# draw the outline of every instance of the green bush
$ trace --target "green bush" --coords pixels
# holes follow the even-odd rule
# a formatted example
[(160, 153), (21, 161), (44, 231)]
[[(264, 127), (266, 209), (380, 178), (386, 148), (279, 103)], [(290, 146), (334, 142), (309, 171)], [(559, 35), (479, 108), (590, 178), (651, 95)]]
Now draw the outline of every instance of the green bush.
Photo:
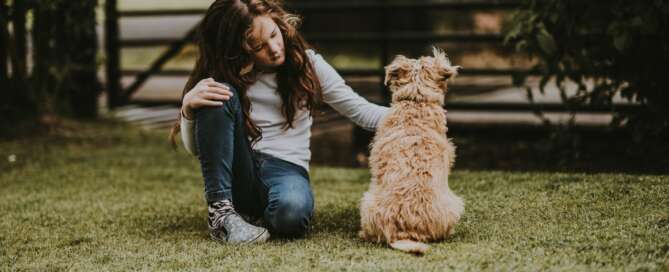
[(5, 93), (0, 103), (0, 114), (9, 126), (0, 126), (0, 137), (14, 134), (18, 123), (50, 125), (57, 116), (71, 116), (81, 118), (95, 118), (97, 114), (97, 97), (101, 88), (97, 78), (97, 65), (96, 61), (97, 43), (95, 12), (98, 0), (72, 1), (68, 0), (12, 1), (0, 0), (0, 86)]
[[(563, 101), (568, 105), (585, 105), (610, 106), (615, 115), (614, 125), (623, 125), (631, 129), (638, 140), (657, 139), (669, 136), (669, 69), (664, 68), (669, 61), (669, 31), (665, 31), (669, 23), (669, 1), (663, 0), (644, 1), (564, 0), (526, 0), (524, 6), (514, 14), (505, 34), (507, 43), (515, 46), (518, 51), (528, 54), (539, 61), (534, 68), (542, 74), (540, 88), (542, 92), (549, 81), (554, 79), (562, 93)], [(630, 101), (639, 104), (640, 107), (624, 111), (615, 107), (611, 101), (617, 94)], [(578, 88), (574, 94), (565, 91), (565, 81), (576, 81)], [(594, 82), (594, 86), (585, 85), (589, 81)]]

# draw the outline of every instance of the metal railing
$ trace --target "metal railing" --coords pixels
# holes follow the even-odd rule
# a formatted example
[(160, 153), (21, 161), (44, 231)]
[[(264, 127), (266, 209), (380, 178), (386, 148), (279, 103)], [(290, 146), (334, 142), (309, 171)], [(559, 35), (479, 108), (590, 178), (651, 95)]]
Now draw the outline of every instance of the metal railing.
[[(382, 63), (387, 63), (390, 59), (390, 45), (405, 43), (430, 45), (439, 42), (472, 43), (502, 45), (503, 37), (501, 33), (493, 34), (459, 33), (436, 34), (431, 32), (403, 32), (391, 31), (386, 27), (390, 12), (399, 10), (407, 12), (431, 10), (452, 11), (475, 11), (512, 10), (520, 7), (521, 2), (517, 0), (501, 1), (484, 1), (480, 0), (462, 1), (445, 0), (439, 1), (368, 1), (328, 2), (324, 1), (312, 2), (287, 2), (286, 8), (299, 14), (315, 11), (376, 11), (382, 14), (383, 21), (381, 30), (376, 32), (314, 33), (302, 33), (310, 43), (345, 43), (349, 42), (374, 44)], [(183, 69), (163, 69), (164, 64), (179, 53), (183, 47), (194, 42), (194, 27), (183, 37), (179, 39), (148, 38), (120, 39), (117, 21), (122, 18), (168, 16), (203, 15), (207, 9), (153, 10), (127, 11), (117, 11), (116, 0), (107, 0), (105, 9), (107, 14), (106, 22), (107, 76), (107, 88), (110, 99), (110, 108), (130, 102), (133, 94), (152, 76), (188, 76), (191, 70)], [(546, 103), (532, 104), (528, 103), (462, 102), (449, 102), (448, 109), (499, 111), (528, 111), (540, 109), (544, 111), (562, 111), (573, 110), (574, 106), (568, 106), (561, 103)], [(156, 47), (154, 46), (167, 46), (166, 50), (145, 69), (124, 69), (120, 67), (120, 48)], [(484, 68), (462, 70), (460, 74), (480, 76), (508, 76), (516, 78), (528, 75), (538, 75), (539, 72), (521, 68), (504, 69)], [(383, 69), (336, 69), (343, 76), (372, 76), (379, 77), (381, 84), (379, 88), (387, 104), (389, 97), (388, 92), (382, 84), (384, 73)], [(576, 110), (586, 112), (610, 112), (612, 107), (580, 106)], [(120, 80), (121, 76), (135, 76), (134, 81), (126, 88), (121, 87)], [(622, 105), (615, 108), (624, 110), (635, 105)], [(168, 102), (164, 101), (159, 103), (179, 104), (179, 101)], [(143, 101), (147, 104), (157, 103)]]
[[(162, 39), (152, 38), (130, 39), (120, 39), (118, 24), (119, 18), (166, 16), (201, 15), (205, 13), (206, 9), (158, 10), (120, 11), (116, 10), (116, 0), (107, 0), (106, 5), (107, 18), (106, 27), (108, 60), (107, 64), (108, 90), (112, 107), (127, 103), (131, 97), (146, 81), (150, 77), (155, 75), (170, 76), (187, 76), (191, 71), (184, 69), (162, 69), (164, 64), (179, 53), (184, 46), (194, 41), (194, 27), (182, 39)], [(437, 34), (429, 32), (392, 32), (385, 28), (377, 32), (351, 32), (332, 34), (304, 33), (305, 38), (313, 43), (341, 43), (352, 42), (373, 44), (377, 46), (383, 64), (389, 61), (390, 55), (389, 45), (398, 43), (429, 44), (442, 42), (501, 44), (503, 38), (501, 34), (452, 33), (444, 34)], [(341, 2), (324, 2), (286, 3), (286, 8), (301, 13), (313, 11), (371, 10), (381, 12), (384, 21), (388, 20), (387, 14), (396, 10), (407, 12), (426, 10), (507, 10), (519, 7), (519, 1), (408, 1), (398, 2), (376, 1)], [(167, 46), (166, 50), (146, 69), (121, 69), (119, 60), (121, 48), (152, 47)], [(524, 69), (466, 69), (460, 74), (473, 75), (512, 76), (532, 72)], [(342, 76), (377, 76), (382, 79), (384, 73), (382, 69), (337, 69)], [(121, 76), (134, 76), (135, 80), (126, 88), (121, 88), (120, 80)], [(378, 87), (387, 97), (387, 92), (382, 85)], [(458, 107), (449, 103), (449, 108)], [(498, 104), (496, 108), (504, 107)]]

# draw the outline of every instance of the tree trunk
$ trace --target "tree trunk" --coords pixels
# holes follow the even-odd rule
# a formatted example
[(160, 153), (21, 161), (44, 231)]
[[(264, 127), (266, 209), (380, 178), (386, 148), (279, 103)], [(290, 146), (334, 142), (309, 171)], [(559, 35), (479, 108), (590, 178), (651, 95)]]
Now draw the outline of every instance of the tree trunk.
[[(2, 90), (0, 93), (6, 99), (0, 99), (0, 116), (7, 116), (5, 120), (13, 121), (10, 114), (11, 108), (11, 100), (9, 96), (11, 95), (13, 91), (11, 87), (9, 87), (9, 76), (7, 67), (8, 59), (8, 43), (9, 39), (8, 34), (8, 17), (7, 6), (3, 0), (0, 0), (0, 86), (2, 86)], [(4, 126), (0, 126), (0, 136), (5, 135), (10, 128)], [(7, 124), (4, 121), (3, 124)]]
[(14, 1), (12, 16), (13, 36), (11, 50), (12, 75), (11, 84), (13, 87), (13, 96), (14, 100), (13, 104), (17, 109), (18, 112), (27, 118), (33, 118), (37, 116), (35, 105), (35, 101), (31, 98), (30, 91), (30, 87), (27, 80), (27, 57), (26, 20), (27, 10), (26, 1), (22, 0)]
[[(0, 70), (0, 83), (4, 90), (2, 102), (0, 102), (0, 115), (7, 124), (14, 123), (18, 121), (33, 119), (37, 116), (35, 110), (34, 104), (28, 92), (29, 88), (26, 79), (26, 62), (27, 58), (26, 51), (26, 1), (13, 1), (10, 16), (9, 7), (5, 1), (0, 0), (0, 45), (0, 63), (2, 63)], [(13, 31), (10, 36), (7, 26), (11, 19)], [(9, 63), (11, 63), (11, 73), (7, 68)]]
[(27, 74), (26, 66), (27, 60), (26, 47), (27, 49), (26, 30), (26, 15), (27, 9), (25, 0), (15, 0), (14, 2), (12, 16), (14, 42), (13, 43), (12, 66), (12, 71), (14, 80), (21, 81), (25, 81)]
[[(34, 99), (39, 105), (38, 109), (40, 113), (50, 115), (55, 113), (53, 98), (58, 83), (56, 79), (52, 74), (54, 63), (53, 56), (54, 54), (52, 44), (54, 44), (53, 37), (54, 21), (50, 3), (36, 4), (33, 10), (33, 21), (32, 38), (33, 44), (32, 48), (33, 52), (33, 66), (31, 79), (34, 93)], [(47, 3), (53, 1), (43, 1)]]
[(0, 82), (1, 86), (7, 86), (8, 72), (7, 66), (8, 58), (7, 54), (8, 52), (8, 17), (7, 6), (3, 0), (0, 0)]

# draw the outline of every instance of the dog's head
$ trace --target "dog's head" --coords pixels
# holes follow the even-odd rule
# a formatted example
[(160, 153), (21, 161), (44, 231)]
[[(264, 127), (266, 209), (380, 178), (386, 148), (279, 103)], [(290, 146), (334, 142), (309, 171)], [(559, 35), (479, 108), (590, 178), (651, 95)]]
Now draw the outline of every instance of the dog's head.
[(444, 51), (435, 47), (433, 49), (433, 56), (428, 57), (424, 56), (419, 59), (410, 59), (399, 54), (390, 64), (385, 67), (385, 83), (393, 93), (393, 101), (408, 100), (435, 102), (443, 103), (443, 97), (447, 90), (447, 81), (457, 75), (460, 66), (452, 66)]

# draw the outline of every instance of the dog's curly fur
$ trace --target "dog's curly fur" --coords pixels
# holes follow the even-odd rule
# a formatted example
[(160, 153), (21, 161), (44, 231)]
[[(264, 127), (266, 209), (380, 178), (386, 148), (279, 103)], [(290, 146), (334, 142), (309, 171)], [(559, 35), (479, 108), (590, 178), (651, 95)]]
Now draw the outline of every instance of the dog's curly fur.
[(454, 146), (446, 136), (446, 118), (442, 107), (447, 87), (447, 80), (457, 75), (458, 66), (452, 66), (443, 51), (434, 48), (433, 57), (422, 57), (418, 59), (410, 59), (400, 55), (386, 68), (386, 77), (385, 82), (393, 93), (390, 113), (382, 120), (372, 144), (370, 160), (372, 178), (369, 190), (363, 196), (360, 207), (361, 223), (360, 237), (365, 240), (377, 242), (386, 242), (394, 248), (413, 253), (424, 253), (428, 247), (420, 242), (440, 241), (453, 232), (454, 225), (459, 219), (464, 207), (461, 199), (452, 192), (448, 186), (448, 176), (455, 159)]

